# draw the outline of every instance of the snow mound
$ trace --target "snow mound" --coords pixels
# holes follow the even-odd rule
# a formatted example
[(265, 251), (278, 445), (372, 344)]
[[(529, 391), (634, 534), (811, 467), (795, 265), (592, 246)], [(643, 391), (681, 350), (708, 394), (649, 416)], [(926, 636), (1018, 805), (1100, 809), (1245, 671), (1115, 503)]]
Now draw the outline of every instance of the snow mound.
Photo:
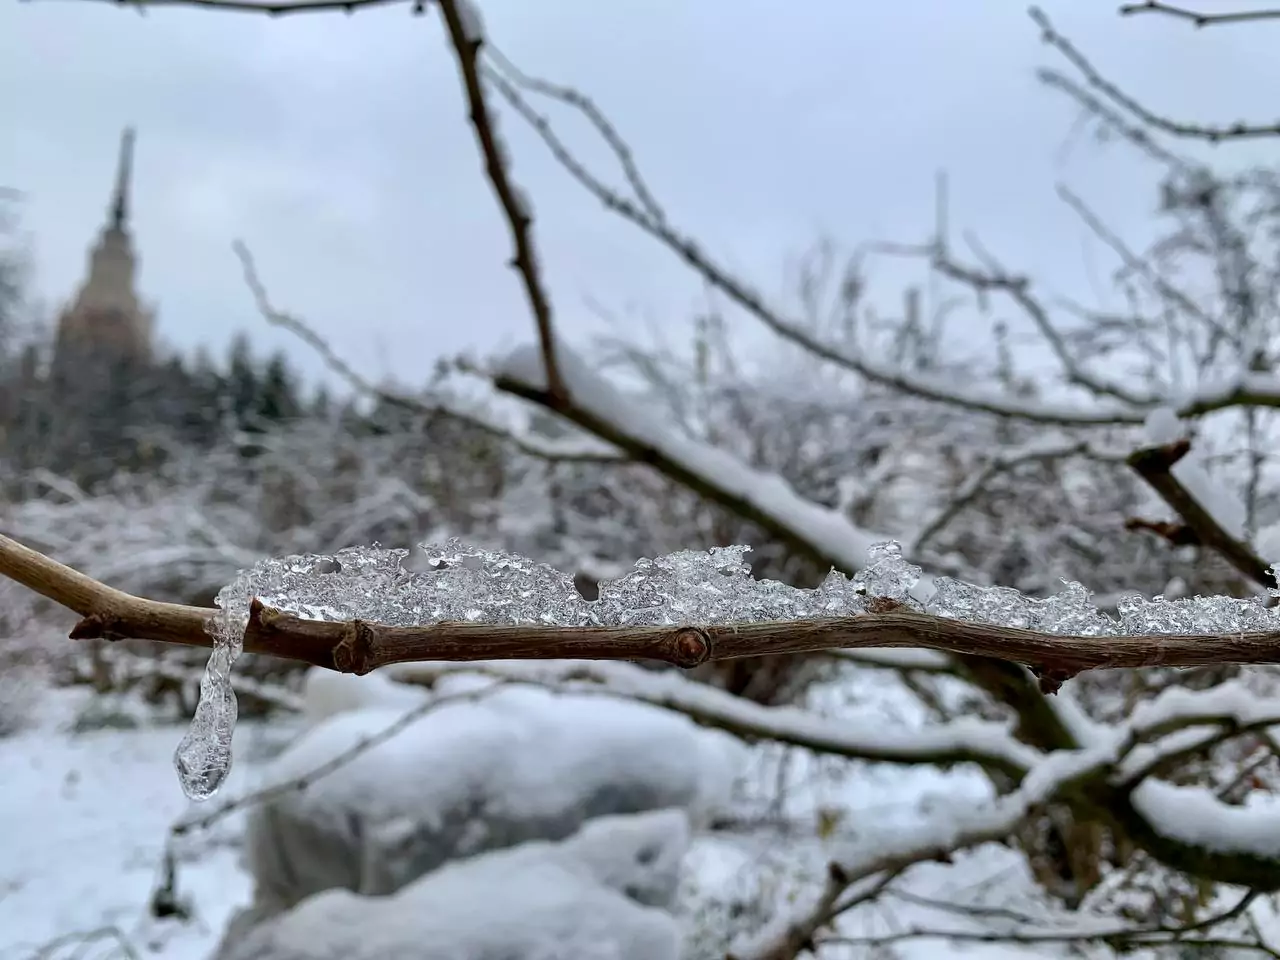
[[(446, 863), (533, 840), (562, 840), (596, 817), (678, 807), (700, 824), (728, 809), (737, 772), (743, 768), (745, 748), (721, 733), (702, 730), (683, 716), (644, 704), (596, 696), (559, 694), (533, 686), (507, 686), (429, 710), (392, 736), (300, 790), (287, 790), (249, 812), (246, 835), (246, 863), (255, 883), (255, 902), (241, 929), (292, 907), (308, 896), (336, 887), (367, 895), (389, 895)], [(301, 778), (401, 719), (403, 713), (383, 706), (336, 713), (305, 733), (267, 770), (267, 785)]]
[(661, 908), (673, 900), (681, 863), (690, 843), (689, 824), (683, 811), (665, 810), (636, 815), (596, 819), (562, 843), (531, 842), (453, 864), (420, 879), (390, 897), (366, 897), (334, 889), (309, 898), (288, 913), (258, 927), (220, 956), (220, 960), (583, 960), (678, 960), (681, 939), (678, 922)]

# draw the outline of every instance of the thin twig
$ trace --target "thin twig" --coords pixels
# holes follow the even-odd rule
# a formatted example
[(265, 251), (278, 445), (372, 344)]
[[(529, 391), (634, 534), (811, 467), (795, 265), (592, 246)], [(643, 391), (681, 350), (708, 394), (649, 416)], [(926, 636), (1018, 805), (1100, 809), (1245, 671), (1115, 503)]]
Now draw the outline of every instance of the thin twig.
[(547, 393), (555, 402), (563, 401), (567, 394), (557, 363), (551, 307), (538, 267), (531, 230), (532, 214), (528, 201), (512, 184), (508, 169), (509, 159), (497, 136), (479, 75), (478, 56), (484, 42), (483, 36), (469, 32), (472, 28), (456, 0), (438, 0), (462, 79), (471, 123), (485, 163), (486, 174), (498, 199), (510, 231), (515, 250), (512, 262), (522, 281), (539, 336), (546, 376)]
[(438, 402), (430, 402), (413, 396), (387, 390), (377, 386), (343, 359), (332, 346), (303, 319), (274, 305), (251, 252), (244, 242), (238, 240), (233, 243), (233, 250), (241, 264), (244, 279), (262, 319), (291, 333), (319, 355), (322, 362), (360, 394), (421, 416), (446, 416), (464, 423), (533, 457), (550, 462), (616, 464), (629, 462), (629, 457), (610, 450), (577, 449), (571, 444), (560, 444), (521, 437), (478, 416)]
[(296, 14), (341, 12), (348, 14), (377, 7), (403, 4), (410, 5), (413, 15), (424, 14), (427, 0), (283, 0), (279, 2), (251, 0), (101, 0), (105, 3), (146, 13), (146, 8), (173, 7), (191, 7), (208, 10), (256, 14), (276, 17)]
[(1060, 52), (1094, 89), (1146, 125), (1172, 136), (1201, 140), (1214, 144), (1229, 140), (1251, 139), (1280, 136), (1280, 124), (1253, 124), (1239, 122), (1226, 126), (1203, 125), (1175, 121), (1152, 111), (1103, 76), (1090, 60), (1053, 26), (1047, 15), (1039, 7), (1032, 7), (1028, 13), (1041, 31), (1043, 41)]
[(1216, 25), (1226, 25), (1257, 21), (1280, 19), (1280, 9), (1273, 8), (1248, 11), (1232, 11), (1213, 13), (1206, 13), (1172, 5), (1158, 0), (1145, 0), (1140, 2), (1122, 4), (1117, 11), (1121, 16), (1128, 16), (1144, 14), (1157, 14), (1186, 21), (1198, 28)]

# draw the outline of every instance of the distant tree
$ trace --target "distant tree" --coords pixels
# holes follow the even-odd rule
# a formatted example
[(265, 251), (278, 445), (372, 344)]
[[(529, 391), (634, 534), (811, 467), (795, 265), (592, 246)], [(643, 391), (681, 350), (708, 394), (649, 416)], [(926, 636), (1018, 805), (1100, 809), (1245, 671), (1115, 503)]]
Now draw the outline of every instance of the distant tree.
[(228, 364), (224, 380), (225, 390), (224, 408), (231, 416), (236, 425), (243, 428), (249, 425), (255, 413), (260, 389), (259, 373), (248, 338), (244, 333), (239, 333), (233, 338), (228, 357)]
[(317, 388), (308, 405), (307, 414), (318, 419), (326, 420), (334, 415), (335, 406), (331, 395), (326, 386), (322, 383)]
[(302, 415), (303, 406), (298, 394), (295, 375), (290, 368), (284, 351), (277, 351), (271, 356), (262, 372), (255, 409), (256, 417), (261, 421), (261, 425), (274, 424), (295, 419)]

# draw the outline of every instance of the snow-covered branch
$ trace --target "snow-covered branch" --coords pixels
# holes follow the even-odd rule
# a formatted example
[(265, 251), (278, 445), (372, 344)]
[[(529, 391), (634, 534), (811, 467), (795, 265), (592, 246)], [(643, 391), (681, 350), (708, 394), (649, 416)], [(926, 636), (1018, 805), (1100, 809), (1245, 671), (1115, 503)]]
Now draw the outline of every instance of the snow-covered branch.
[(1008, 837), (1027, 817), (1047, 803), (1094, 764), (1091, 756), (1067, 753), (1051, 755), (1032, 768), (1017, 791), (981, 805), (961, 807), (913, 831), (887, 835), (879, 834), (856, 842), (830, 865), (827, 883), (821, 891), (790, 910), (779, 914), (766, 928), (744, 938), (731, 949), (733, 960), (790, 960), (813, 943), (814, 936), (834, 919), (841, 894), (853, 885), (881, 874), (897, 874), (916, 864), (933, 860), (947, 861), (957, 852)]
[(583, 664), (579, 661), (537, 663), (516, 662), (412, 664), (396, 667), (390, 675), (405, 682), (430, 684), (443, 675), (480, 673), (505, 680), (535, 683), (573, 692), (632, 699), (681, 713), (700, 724), (725, 731), (745, 740), (775, 742), (823, 754), (873, 762), (903, 764), (925, 762), (946, 765), (972, 762), (1019, 778), (1042, 755), (1013, 738), (1008, 724), (967, 718), (946, 724), (907, 731), (888, 731), (872, 717), (846, 716), (830, 719), (800, 708), (763, 706), (675, 674), (650, 672), (624, 663)]

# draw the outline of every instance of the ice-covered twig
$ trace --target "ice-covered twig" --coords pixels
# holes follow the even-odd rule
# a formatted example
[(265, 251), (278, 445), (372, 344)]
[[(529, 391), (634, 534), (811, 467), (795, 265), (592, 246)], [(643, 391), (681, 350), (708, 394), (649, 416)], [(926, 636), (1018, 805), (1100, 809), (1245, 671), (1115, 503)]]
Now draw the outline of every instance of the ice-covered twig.
[[(1050, 689), (1061, 680), (1088, 669), (1153, 666), (1193, 666), (1229, 663), (1280, 663), (1280, 629), (1273, 629), (1263, 610), (1223, 597), (1183, 606), (1133, 601), (1122, 611), (1125, 624), (1115, 623), (1073, 593), (1043, 602), (948, 580), (935, 595), (936, 615), (911, 609), (910, 601), (871, 593), (861, 607), (845, 606), (837, 615), (822, 616), (822, 592), (816, 590), (804, 618), (770, 618), (766, 609), (704, 624), (695, 613), (686, 623), (621, 621), (593, 626), (589, 606), (577, 621), (558, 621), (550, 614), (565, 598), (548, 596), (545, 620), (471, 622), (460, 612), (438, 620), (425, 613), (418, 622), (392, 624), (356, 617), (317, 619), (271, 607), (255, 594), (247, 604), (243, 649), (347, 673), (365, 673), (382, 666), (405, 662), (540, 659), (657, 660), (688, 668), (713, 660), (846, 648), (915, 648), (982, 656), (1025, 664), (1036, 670)], [(207, 623), (225, 611), (153, 601), (111, 588), (9, 538), (0, 535), (0, 573), (82, 616), (71, 632), (72, 639), (132, 637), (206, 648), (215, 644)], [(1008, 624), (1030, 615), (1035, 603), (1056, 604), (1051, 633)], [(758, 601), (767, 605), (785, 586), (763, 584)], [(996, 612), (1008, 621), (991, 622), (996, 616), (981, 605), (1012, 603), (1012, 608)], [(828, 588), (835, 597), (854, 584), (836, 580)], [(1145, 633), (1144, 624), (1169, 633)], [(537, 608), (538, 596), (525, 598)]]
[(1038, 463), (1072, 457), (1089, 452), (1088, 442), (1075, 439), (1051, 436), (1047, 438), (1038, 438), (1018, 448), (997, 452), (979, 469), (973, 471), (957, 488), (943, 507), (924, 523), (912, 539), (907, 551), (909, 555), (916, 555), (970, 504), (987, 489), (996, 477), (1029, 463)]
[(425, 11), (425, 0), (126, 0), (103, 0), (117, 6), (138, 8), (189, 7), (206, 10), (259, 14), (275, 17), (295, 14), (340, 12), (350, 14), (358, 10), (395, 5), (409, 6), (413, 13), (419, 15)]
[[(1056, 30), (1046, 14), (1038, 7), (1032, 6), (1028, 12), (1041, 32), (1042, 41), (1055, 49), (1069, 62), (1091, 87), (1147, 127), (1173, 137), (1217, 143), (1227, 140), (1241, 140), (1280, 136), (1280, 124), (1272, 123), (1251, 124), (1242, 122), (1220, 126), (1196, 124), (1177, 121), (1151, 110), (1105, 77), (1081, 51)], [(1151, 9), (1151, 3), (1122, 5), (1121, 13), (1134, 13), (1141, 9)], [(1178, 11), (1181, 16), (1188, 17), (1189, 11)], [(1240, 19), (1259, 18), (1256, 12), (1253, 17), (1236, 17)], [(1193, 19), (1204, 15), (1190, 14)], [(1167, 12), (1173, 9), (1160, 5)]]
[[(488, 75), (497, 90), (543, 141), (556, 161), (610, 212), (633, 224), (695, 271), (701, 278), (776, 334), (819, 359), (894, 390), (965, 409), (1046, 424), (1089, 426), (1142, 423), (1150, 406), (1137, 401), (1159, 402), (1159, 398), (1136, 397), (1117, 385), (1089, 375), (1073, 360), (1067, 367), (1068, 378), (1096, 394), (1093, 402), (1055, 402), (1014, 396), (1001, 389), (940, 380), (935, 372), (923, 374), (874, 358), (816, 335), (769, 303), (751, 285), (722, 265), (665, 216), (656, 217), (649, 208), (657, 202), (646, 193), (634, 201), (605, 182), (576, 156), (525, 96), (526, 91), (547, 96), (581, 112), (600, 131), (630, 177), (637, 176), (631, 156), (618, 153), (621, 137), (610, 126), (606, 132), (591, 112), (596, 109), (587, 98), (566, 88), (507, 69), (506, 61), (494, 59)], [(1179, 415), (1194, 416), (1238, 406), (1280, 406), (1280, 380), (1270, 374), (1243, 374), (1225, 382), (1207, 385), (1180, 404)]]

